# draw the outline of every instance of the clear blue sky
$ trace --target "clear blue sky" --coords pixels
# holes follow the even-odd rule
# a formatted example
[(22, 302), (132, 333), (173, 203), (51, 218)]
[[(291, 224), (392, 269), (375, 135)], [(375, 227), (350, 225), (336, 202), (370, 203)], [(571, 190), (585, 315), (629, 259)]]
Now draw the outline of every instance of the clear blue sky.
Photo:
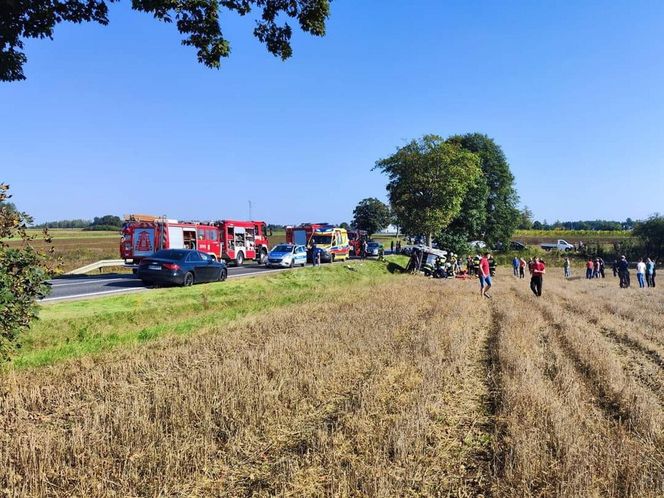
[(326, 38), (315, 38), (296, 31), (293, 39), (294, 57), (284, 63), (273, 57), (252, 37), (253, 20), (226, 14), (223, 27), (234, 51), (219, 72), (198, 65), (193, 48), (182, 47), (175, 26), (158, 23), (145, 14), (130, 11), (128, 0), (111, 6), (110, 25), (59, 25), (54, 40), (28, 41), (27, 82), (0, 83), (0, 180), (11, 183), (16, 204), (40, 221), (134, 212), (162, 214), (178, 218), (248, 217), (248, 200), (252, 200), (254, 217), (277, 223), (349, 220), (356, 202), (369, 196), (385, 199), (385, 178), (371, 169), (377, 159), (387, 156), (406, 141), (426, 133), (450, 134), (480, 131), (494, 138), (503, 148), (511, 164), (521, 201), (541, 220), (642, 218), (664, 209), (664, 1), (551, 1), (334, 0)]

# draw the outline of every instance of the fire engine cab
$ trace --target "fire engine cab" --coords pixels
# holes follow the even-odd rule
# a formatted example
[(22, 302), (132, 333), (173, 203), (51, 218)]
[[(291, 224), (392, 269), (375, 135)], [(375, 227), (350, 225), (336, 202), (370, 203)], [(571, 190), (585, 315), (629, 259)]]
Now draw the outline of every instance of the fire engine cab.
[(255, 260), (263, 265), (267, 257), (269, 241), (266, 236), (266, 224), (261, 221), (246, 221), (224, 220), (213, 222), (186, 222), (148, 215), (126, 215), (122, 230), (122, 238), (120, 248), (120, 255), (127, 262), (135, 263), (161, 249), (195, 249), (208, 254), (219, 260), (225, 260), (240, 265), (246, 260)]

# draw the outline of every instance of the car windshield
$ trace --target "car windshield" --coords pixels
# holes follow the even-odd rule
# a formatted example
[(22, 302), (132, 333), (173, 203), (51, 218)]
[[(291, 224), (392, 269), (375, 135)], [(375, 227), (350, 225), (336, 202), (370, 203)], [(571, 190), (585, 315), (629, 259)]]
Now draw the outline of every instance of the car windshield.
[(188, 252), (184, 250), (160, 250), (153, 255), (153, 257), (158, 258), (165, 259), (180, 260), (184, 259)]
[(332, 241), (332, 236), (330, 235), (314, 235), (312, 238), (313, 242), (317, 244), (324, 245), (330, 245)]
[(275, 246), (272, 251), (275, 252), (291, 252), (292, 250), (292, 246), (285, 244), (282, 244)]

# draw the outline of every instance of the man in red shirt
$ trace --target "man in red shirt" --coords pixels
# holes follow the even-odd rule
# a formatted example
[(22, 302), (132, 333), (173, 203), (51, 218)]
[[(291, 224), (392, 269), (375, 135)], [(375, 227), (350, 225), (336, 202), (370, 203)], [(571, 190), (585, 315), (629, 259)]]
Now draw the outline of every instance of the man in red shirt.
[(479, 274), (480, 284), (481, 287), (480, 292), (481, 296), (488, 298), (492, 297), (486, 292), (491, 288), (492, 284), (490, 273), (490, 269), (489, 258), (490, 255), (487, 251), (480, 260)]
[(545, 264), (540, 258), (536, 257), (533, 264), (532, 269), (532, 274), (531, 278), (530, 287), (534, 294), (539, 297), (542, 294), (543, 276), (545, 272)]

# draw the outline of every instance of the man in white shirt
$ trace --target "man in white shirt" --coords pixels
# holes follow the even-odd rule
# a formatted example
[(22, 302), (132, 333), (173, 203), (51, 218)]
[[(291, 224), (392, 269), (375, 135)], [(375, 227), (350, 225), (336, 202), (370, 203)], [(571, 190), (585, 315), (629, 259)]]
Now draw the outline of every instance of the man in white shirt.
[(642, 258), (640, 258), (637, 264), (636, 275), (637, 273), (637, 278), (639, 285), (640, 289), (645, 287), (645, 282), (646, 264), (644, 263)]

